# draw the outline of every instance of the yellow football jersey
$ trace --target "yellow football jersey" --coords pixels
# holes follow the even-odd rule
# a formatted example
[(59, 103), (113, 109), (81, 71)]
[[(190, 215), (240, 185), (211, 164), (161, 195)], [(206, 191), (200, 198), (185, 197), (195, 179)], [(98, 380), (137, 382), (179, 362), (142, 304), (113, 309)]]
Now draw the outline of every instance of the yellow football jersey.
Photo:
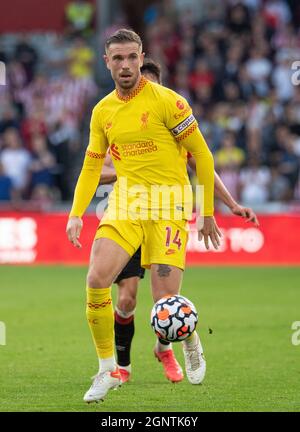
[[(204, 208), (204, 215), (213, 215), (213, 199), (214, 177), (213, 158), (201, 133), (198, 128), (197, 122), (187, 101), (172, 90), (141, 77), (138, 88), (126, 98), (120, 96), (116, 89), (100, 101), (93, 109), (90, 127), (90, 139), (82, 172), (76, 188), (71, 216), (81, 216), (89, 203), (92, 188), (97, 186), (92, 186), (81, 187), (88, 181), (96, 183), (95, 179), (100, 173), (105, 155), (109, 149), (117, 175), (117, 180), (109, 201), (109, 208), (117, 204), (118, 208), (124, 208), (125, 196), (129, 205), (137, 199), (141, 207), (148, 209), (162, 209), (163, 205), (158, 195), (152, 191), (161, 186), (185, 188), (190, 186), (186, 165), (186, 151), (191, 152), (196, 160), (198, 181), (204, 188), (205, 193)], [(175, 205), (181, 206), (177, 196), (172, 195)]]

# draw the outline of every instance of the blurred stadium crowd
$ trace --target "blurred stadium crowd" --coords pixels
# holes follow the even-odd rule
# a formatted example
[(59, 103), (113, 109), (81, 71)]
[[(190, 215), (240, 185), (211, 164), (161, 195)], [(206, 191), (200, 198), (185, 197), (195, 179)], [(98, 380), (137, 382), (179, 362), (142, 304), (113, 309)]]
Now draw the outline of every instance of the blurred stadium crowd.
[[(300, 163), (300, 84), (293, 84), (292, 75), (296, 73), (291, 64), (300, 59), (300, 17), (294, 6), (298, 2), (278, 0), (245, 0), (241, 1), (199, 0), (202, 13), (196, 14), (188, 7), (181, 9), (175, 0), (151, 2), (145, 10), (143, 24), (146, 53), (161, 64), (164, 84), (186, 97), (192, 106), (201, 130), (214, 154), (216, 168), (232, 195), (246, 205), (258, 208), (267, 204), (275, 209), (283, 204), (292, 208), (300, 201), (299, 167)], [(87, 131), (91, 107), (107, 90), (97, 75), (98, 52), (94, 49), (101, 43), (92, 30), (94, 10), (90, 4), (86, 14), (66, 11), (66, 30), (64, 34), (30, 35), (0, 35), (0, 60), (7, 65), (7, 86), (0, 86), (0, 201), (30, 200), (30, 204), (50, 208), (54, 202), (71, 200), (74, 180), (74, 165), (81, 158), (86, 141), (82, 137)], [(75, 0), (71, 4), (84, 6), (85, 1)], [(110, 30), (104, 29), (103, 35)]]

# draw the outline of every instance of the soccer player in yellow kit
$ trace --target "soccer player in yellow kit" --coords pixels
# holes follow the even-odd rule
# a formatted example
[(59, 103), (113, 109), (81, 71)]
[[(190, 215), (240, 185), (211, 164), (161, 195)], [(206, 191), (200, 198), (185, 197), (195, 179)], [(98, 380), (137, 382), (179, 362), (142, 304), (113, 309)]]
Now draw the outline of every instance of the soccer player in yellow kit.
[[(198, 180), (204, 191), (203, 225), (198, 234), (209, 249), (209, 239), (217, 250), (219, 243), (219, 237), (213, 214), (214, 169), (213, 158), (199, 129), (188, 103), (180, 96), (171, 90), (142, 78), (140, 71), (143, 61), (142, 44), (138, 35), (131, 30), (121, 29), (114, 34), (106, 41), (104, 58), (117, 88), (97, 104), (93, 110), (90, 128), (90, 139), (81, 173), (78, 180), (67, 227), (68, 238), (77, 247), (81, 247), (79, 240), (82, 224), (81, 218), (97, 189), (106, 152), (110, 149), (117, 175), (117, 181), (110, 197), (108, 207), (99, 225), (92, 248), (87, 280), (87, 317), (99, 360), (99, 371), (84, 398), (87, 403), (103, 399), (109, 390), (120, 385), (121, 381), (114, 355), (114, 324), (111, 294), (111, 284), (140, 245), (142, 265), (151, 269), (152, 298), (156, 301), (166, 295), (173, 295), (179, 293), (185, 261), (185, 251), (187, 240), (187, 223), (184, 208), (176, 193), (171, 200), (175, 215), (164, 219), (165, 209), (156, 199), (152, 200), (153, 186), (175, 186), (183, 190), (189, 183), (186, 167), (186, 161), (182, 156), (182, 148), (191, 152), (195, 160)], [(202, 347), (198, 336), (195, 331), (183, 344), (187, 377), (192, 384), (200, 384), (204, 377), (205, 365)], [(177, 219), (181, 211), (182, 217)]]
[[(131, 363), (130, 358), (131, 344), (134, 334), (134, 315), (135, 311), (138, 286), (140, 279), (144, 277), (145, 269), (141, 267), (141, 248), (139, 248), (131, 258), (114, 282), (118, 286), (117, 293), (117, 302), (115, 306), (115, 342), (117, 358), (117, 362), (123, 384), (131, 379)], [(172, 348), (172, 344), (164, 340), (158, 338), (154, 349), (154, 353), (156, 357), (162, 364), (166, 378), (173, 382), (178, 382), (184, 379), (181, 367), (177, 361)], [(257, 226), (259, 225), (256, 215), (251, 208), (246, 208), (237, 203), (231, 195), (216, 172), (215, 173), (215, 197), (221, 200), (230, 210), (234, 214), (242, 217)], [(142, 75), (150, 81), (161, 84), (161, 73), (159, 65), (149, 58), (145, 58), (141, 70)], [(100, 184), (114, 183), (116, 180), (116, 173), (109, 152), (106, 156), (100, 179)], [(189, 167), (196, 170), (195, 161), (189, 153), (187, 156)]]

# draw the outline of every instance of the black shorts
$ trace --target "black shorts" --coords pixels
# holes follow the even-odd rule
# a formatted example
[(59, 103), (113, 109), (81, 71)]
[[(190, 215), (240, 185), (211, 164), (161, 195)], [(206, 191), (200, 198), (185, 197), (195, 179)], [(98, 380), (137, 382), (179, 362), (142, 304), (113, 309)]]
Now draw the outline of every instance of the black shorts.
[(139, 248), (131, 258), (127, 264), (118, 276), (114, 282), (115, 283), (119, 283), (121, 280), (126, 279), (132, 277), (139, 277), (140, 279), (144, 278), (145, 270), (145, 269), (141, 267), (141, 248)]

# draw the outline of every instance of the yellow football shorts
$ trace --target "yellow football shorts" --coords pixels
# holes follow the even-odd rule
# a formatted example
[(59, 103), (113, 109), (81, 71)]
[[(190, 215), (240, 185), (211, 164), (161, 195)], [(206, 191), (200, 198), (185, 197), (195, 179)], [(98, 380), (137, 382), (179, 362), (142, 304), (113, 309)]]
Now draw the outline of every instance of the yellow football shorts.
[(184, 220), (173, 221), (161, 220), (108, 220), (104, 217), (99, 226), (96, 233), (95, 239), (102, 238), (109, 238), (117, 243), (132, 256), (141, 245), (141, 266), (147, 268), (154, 264), (168, 264), (183, 269), (185, 268), (185, 264), (186, 246), (188, 238), (188, 223)]

